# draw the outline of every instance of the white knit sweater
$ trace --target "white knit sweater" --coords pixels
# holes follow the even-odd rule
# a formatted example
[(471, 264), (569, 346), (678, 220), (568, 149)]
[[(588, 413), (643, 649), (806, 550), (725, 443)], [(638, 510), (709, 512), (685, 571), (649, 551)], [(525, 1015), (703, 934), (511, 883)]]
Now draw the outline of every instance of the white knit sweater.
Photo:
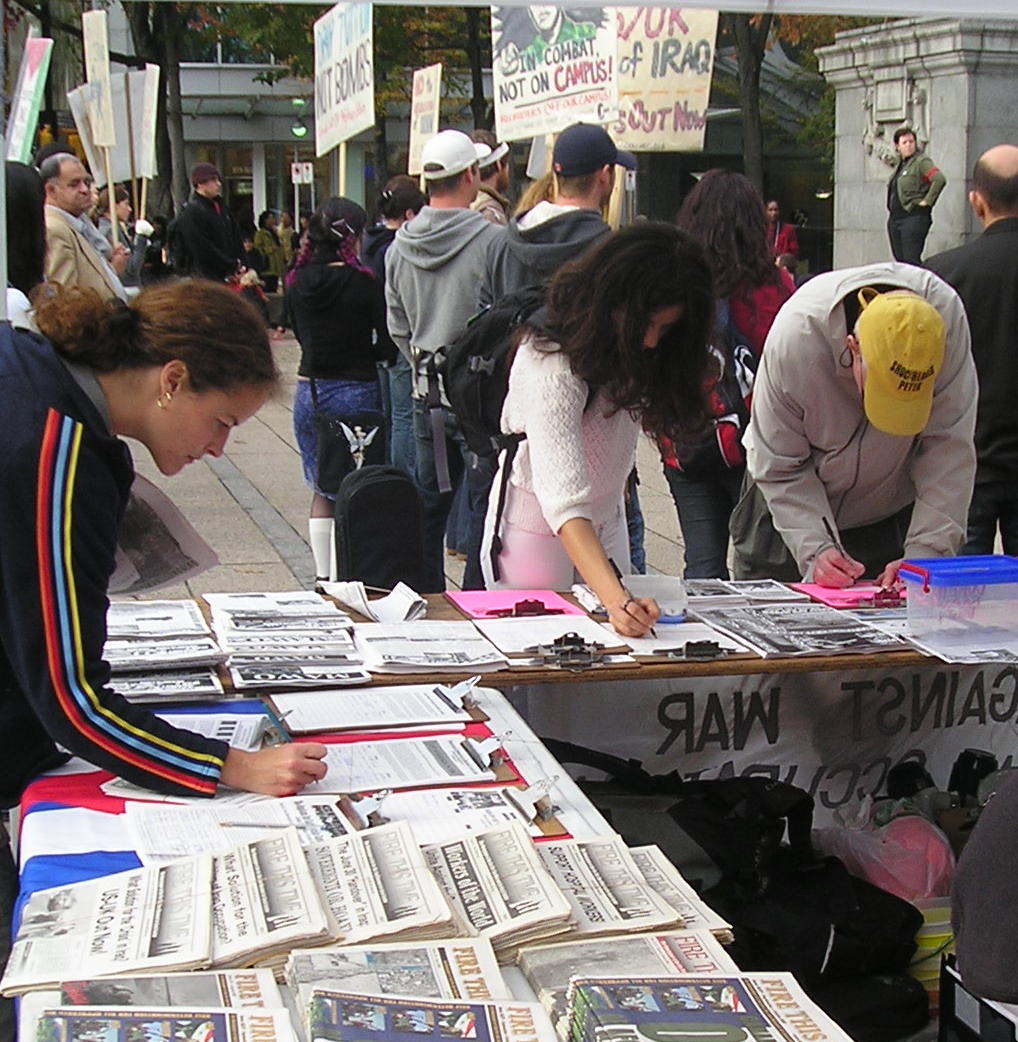
[(625, 409), (608, 417), (609, 405), (601, 391), (587, 409), (588, 385), (572, 373), (567, 357), (559, 351), (536, 349), (532, 337), (522, 341), (511, 367), (508, 392), (502, 409), (501, 428), (504, 433), (526, 433), (514, 459), (504, 519), (525, 531), (557, 533), (565, 522), (578, 516), (598, 524), (616, 512), (626, 479), (634, 463), (640, 424)]

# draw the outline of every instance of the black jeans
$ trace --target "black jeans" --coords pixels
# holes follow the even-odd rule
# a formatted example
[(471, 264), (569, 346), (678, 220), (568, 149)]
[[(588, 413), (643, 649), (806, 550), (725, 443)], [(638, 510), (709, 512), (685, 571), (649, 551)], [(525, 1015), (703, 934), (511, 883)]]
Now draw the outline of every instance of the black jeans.
[(899, 216), (891, 216), (888, 220), (888, 233), (892, 254), (895, 260), (921, 266), (921, 258), (926, 239), (932, 223), (932, 214), (929, 208), (923, 208), (918, 211)]
[(447, 409), (444, 442), (452, 490), (443, 493), (439, 490), (435, 446), (428, 407), (425, 401), (415, 399), (413, 403), (413, 415), (416, 458), (416, 482), (421, 496), (424, 519), (424, 570), (426, 581), (419, 593), (440, 593), (445, 591), (444, 556), (443, 546), (446, 523), (452, 503), (454, 491), (463, 477), (465, 466), (465, 445), (454, 417)]
[(691, 478), (676, 468), (665, 465), (664, 470), (676, 508), (684, 545), (684, 578), (728, 578), (729, 519), (739, 498), (745, 468), (741, 467), (724, 471), (713, 477), (701, 479)]
[(1018, 555), (1018, 492), (1012, 484), (999, 482), (978, 483), (974, 488), (968, 515), (966, 541), (960, 553), (967, 555), (993, 554), (998, 525), (1001, 537), (1003, 552), (1008, 555)]

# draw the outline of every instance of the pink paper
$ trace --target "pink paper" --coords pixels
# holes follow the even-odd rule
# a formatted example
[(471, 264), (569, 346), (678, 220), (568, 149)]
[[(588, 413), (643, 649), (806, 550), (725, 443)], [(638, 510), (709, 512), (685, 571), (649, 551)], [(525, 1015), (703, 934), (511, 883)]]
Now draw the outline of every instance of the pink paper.
[(487, 618), (498, 617), (495, 613), (511, 609), (522, 600), (540, 600), (548, 609), (559, 609), (554, 614), (583, 615), (587, 614), (584, 610), (571, 603), (554, 591), (546, 590), (499, 590), (497, 591), (469, 591), (447, 592), (446, 597), (464, 612), (474, 618)]
[[(881, 587), (872, 583), (859, 583), (847, 588), (831, 588), (812, 583), (799, 582), (790, 584), (792, 588), (807, 594), (814, 601), (839, 609), (853, 609), (863, 606), (873, 607), (873, 597), (881, 592)], [(896, 590), (904, 603), (906, 596), (905, 589)]]

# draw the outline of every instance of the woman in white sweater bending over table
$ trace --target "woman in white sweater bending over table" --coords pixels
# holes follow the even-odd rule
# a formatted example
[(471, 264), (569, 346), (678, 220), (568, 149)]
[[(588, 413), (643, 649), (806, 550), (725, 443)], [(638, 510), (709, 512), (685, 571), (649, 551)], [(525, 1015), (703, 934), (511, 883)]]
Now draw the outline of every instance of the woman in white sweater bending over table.
[(490, 498), (482, 560), (488, 588), (568, 590), (577, 572), (605, 604), (615, 630), (627, 636), (645, 635), (660, 614), (655, 601), (631, 597), (620, 576), (629, 573), (629, 550), (623, 498), (625, 481), (633, 466), (640, 428), (683, 441), (702, 431), (707, 419), (705, 391), (712, 363), (708, 343), (713, 311), (711, 277), (699, 244), (669, 224), (642, 221), (612, 235), (558, 271), (549, 289), (546, 304), (521, 330), (501, 419), (502, 432), (524, 437), (503, 455)]

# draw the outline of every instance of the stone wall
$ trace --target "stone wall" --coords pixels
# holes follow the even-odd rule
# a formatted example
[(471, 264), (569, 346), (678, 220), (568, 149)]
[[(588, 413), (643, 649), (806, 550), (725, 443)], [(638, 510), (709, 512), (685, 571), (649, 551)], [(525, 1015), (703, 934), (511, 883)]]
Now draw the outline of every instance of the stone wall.
[(949, 181), (933, 211), (933, 225), (926, 244), (926, 256), (962, 243), (980, 231), (967, 202), (968, 182), (976, 158), (994, 143), (1018, 143), (1018, 22), (919, 18), (866, 27), (839, 34), (834, 44), (818, 51), (821, 72), (836, 89), (834, 236), (834, 267), (844, 267), (891, 258), (886, 232), (886, 186), (897, 158), (892, 139), (897, 127), (907, 124), (915, 130), (919, 146), (928, 153)]

